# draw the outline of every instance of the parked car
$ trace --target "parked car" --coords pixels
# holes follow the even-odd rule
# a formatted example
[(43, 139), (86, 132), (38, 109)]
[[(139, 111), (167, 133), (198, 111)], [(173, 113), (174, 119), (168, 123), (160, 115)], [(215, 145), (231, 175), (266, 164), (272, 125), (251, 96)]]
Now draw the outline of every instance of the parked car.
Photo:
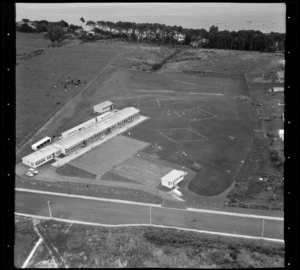
[(31, 169), (30, 167), (29, 172), (35, 175), (39, 174), (38, 173), (38, 171), (32, 168)]
[(33, 177), (35, 175), (33, 174), (29, 172), (28, 173), (27, 171), (26, 176)]

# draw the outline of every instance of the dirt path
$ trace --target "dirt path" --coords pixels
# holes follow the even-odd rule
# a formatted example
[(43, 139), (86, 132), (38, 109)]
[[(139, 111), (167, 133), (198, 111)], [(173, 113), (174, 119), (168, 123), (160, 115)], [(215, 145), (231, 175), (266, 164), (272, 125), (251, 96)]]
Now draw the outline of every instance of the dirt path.
[(58, 266), (58, 268), (68, 268), (68, 267), (65, 262), (61, 255), (60, 255), (58, 251), (50, 241), (46, 235), (45, 228), (43, 227), (39, 227), (39, 229), (35, 223), (34, 225), (34, 229), (41, 239), (43, 239), (43, 242), (48, 250), (50, 254), (57, 264)]

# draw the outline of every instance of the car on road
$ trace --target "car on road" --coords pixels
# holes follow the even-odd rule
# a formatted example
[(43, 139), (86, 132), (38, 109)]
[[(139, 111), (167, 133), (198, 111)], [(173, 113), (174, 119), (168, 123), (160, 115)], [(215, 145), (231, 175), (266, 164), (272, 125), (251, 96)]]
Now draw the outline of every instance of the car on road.
[(29, 172), (28, 173), (27, 171), (26, 176), (33, 177), (35, 175), (33, 174)]

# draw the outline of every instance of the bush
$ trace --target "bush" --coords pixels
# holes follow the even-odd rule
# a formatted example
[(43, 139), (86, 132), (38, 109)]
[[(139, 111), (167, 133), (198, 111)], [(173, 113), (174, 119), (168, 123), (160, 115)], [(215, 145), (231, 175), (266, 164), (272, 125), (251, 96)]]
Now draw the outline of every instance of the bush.
[(26, 23), (23, 24), (17, 29), (21, 32), (29, 32), (27, 33), (32, 32), (36, 32), (36, 30), (32, 28)]

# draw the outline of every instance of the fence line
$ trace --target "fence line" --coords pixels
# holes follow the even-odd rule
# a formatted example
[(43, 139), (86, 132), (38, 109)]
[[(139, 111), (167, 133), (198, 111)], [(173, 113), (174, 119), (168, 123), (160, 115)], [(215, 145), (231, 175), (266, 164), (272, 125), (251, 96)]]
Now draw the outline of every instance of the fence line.
[[(161, 197), (153, 194), (148, 194), (144, 191), (140, 191), (132, 190), (120, 192), (119, 187), (114, 187), (104, 186), (100, 188), (98, 185), (89, 184), (85, 184), (77, 182), (64, 182), (60, 181), (56, 182), (52, 182), (36, 180), (32, 180), (28, 181), (16, 175), (16, 183), (18, 182), (23, 184), (27, 184), (36, 185), (54, 188), (58, 188), (64, 190), (69, 194), (72, 190), (92, 192), (96, 195), (97, 194), (99, 196), (107, 194), (121, 195), (126, 197), (135, 198), (138, 196), (137, 193), (141, 193), (139, 197), (147, 198), (150, 200), (156, 202), (163, 199)], [(242, 202), (237, 199), (235, 203), (227, 202), (226, 203), (210, 202), (204, 198), (199, 200), (191, 200), (192, 205), (202, 206), (223, 207), (232, 207), (252, 209), (265, 210), (269, 210), (271, 211), (276, 210), (283, 211), (283, 207), (274, 207), (274, 206)]]

